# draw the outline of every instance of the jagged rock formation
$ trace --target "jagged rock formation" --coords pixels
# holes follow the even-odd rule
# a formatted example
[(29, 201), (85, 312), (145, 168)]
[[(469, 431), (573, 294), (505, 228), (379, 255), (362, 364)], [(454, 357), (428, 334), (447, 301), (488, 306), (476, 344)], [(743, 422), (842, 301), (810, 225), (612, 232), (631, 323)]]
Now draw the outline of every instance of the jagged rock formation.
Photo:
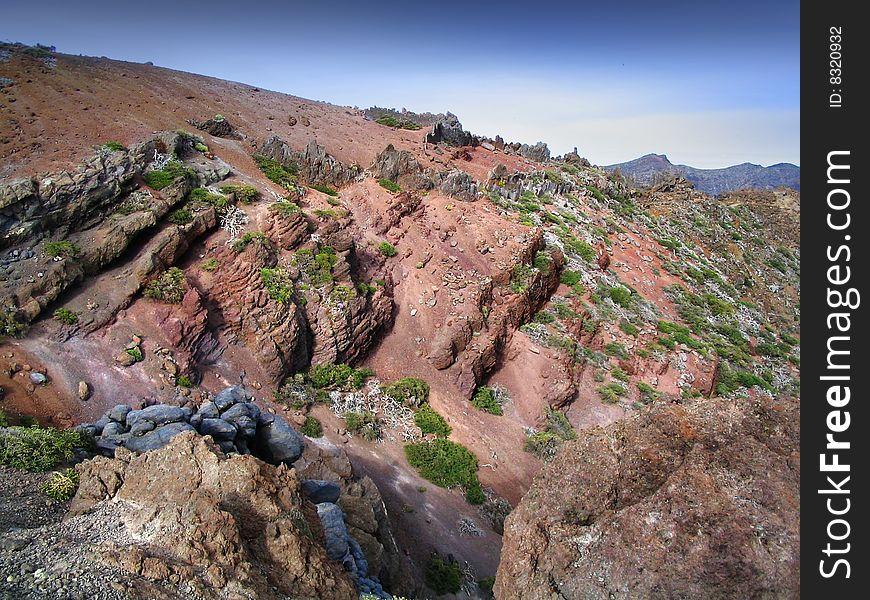
[(657, 405), (629, 420), (605, 428), (586, 431), (580, 440), (568, 443), (552, 463), (545, 467), (524, 499), (507, 519), (503, 553), (495, 589), (498, 598), (626, 599), (631, 598), (799, 598), (799, 406), (795, 400), (708, 400), (681, 405)]
[(81, 482), (68, 516), (86, 515), (108, 503), (118, 503), (122, 508), (118, 524), (137, 539), (137, 544), (114, 544), (110, 541), (98, 548), (96, 560), (167, 587), (186, 588), (201, 598), (253, 595), (259, 598), (280, 598), (283, 594), (301, 598), (350, 599), (357, 596), (351, 576), (328, 557), (315, 511), (304, 501), (296, 474), (286, 466), (272, 466), (249, 456), (225, 456), (214, 443), (190, 433), (177, 436), (165, 448), (136, 456), (120, 450), (116, 459), (99, 457), (78, 466)]
[(261, 146), (260, 153), (277, 161), (287, 167), (293, 166), (298, 169), (300, 180), (304, 183), (313, 185), (324, 184), (341, 187), (355, 180), (361, 173), (361, 169), (355, 165), (347, 166), (331, 155), (312, 138), (302, 152), (294, 151), (282, 140), (276, 136), (271, 136)]
[(479, 187), (472, 177), (468, 174), (458, 170), (454, 170), (448, 174), (440, 187), (441, 191), (452, 197), (463, 201), (472, 202), (478, 199), (480, 194)]
[(433, 188), (434, 184), (424, 171), (414, 156), (406, 150), (398, 150), (390, 143), (376, 158), (370, 170), (375, 177), (389, 180), (399, 184), (403, 189), (418, 190), (427, 190)]
[(546, 143), (540, 141), (533, 145), (522, 144), (517, 151), (520, 155), (537, 162), (544, 163), (548, 161), (550, 157), (550, 151)]
[(478, 139), (469, 132), (463, 130), (463, 128), (457, 116), (448, 112), (445, 119), (434, 124), (432, 131), (426, 137), (426, 141), (433, 144), (444, 143), (451, 146), (475, 146), (479, 143)]

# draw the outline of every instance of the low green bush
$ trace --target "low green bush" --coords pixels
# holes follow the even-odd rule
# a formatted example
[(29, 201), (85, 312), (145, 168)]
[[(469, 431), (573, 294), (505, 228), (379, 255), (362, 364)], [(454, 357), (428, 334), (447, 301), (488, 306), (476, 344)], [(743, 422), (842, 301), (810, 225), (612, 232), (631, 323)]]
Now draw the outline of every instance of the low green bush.
[(189, 388), (193, 387), (193, 383), (189, 376), (185, 375), (182, 375), (177, 378), (176, 382), (177, 386), (184, 388)]
[(79, 319), (78, 315), (74, 312), (68, 309), (64, 308), (60, 308), (54, 311), (53, 316), (56, 320), (64, 324), (69, 325), (74, 325), (78, 323)]
[(416, 409), (428, 401), (430, 390), (428, 383), (421, 379), (415, 378), (402, 378), (384, 386), (383, 391), (386, 395), (398, 402), (402, 403)]
[(177, 304), (181, 303), (187, 290), (187, 285), (184, 273), (179, 267), (171, 267), (158, 278), (150, 283), (146, 288), (144, 294), (146, 297), (162, 301), (173, 304)]
[(249, 204), (259, 199), (261, 195), (257, 188), (251, 185), (245, 184), (227, 184), (219, 188), (222, 193), (227, 194), (231, 194), (240, 202), (244, 204)]
[(376, 123), (390, 127), (395, 128), (411, 130), (419, 130), (423, 126), (409, 119), (402, 119), (389, 115), (384, 115), (376, 119)]
[(124, 351), (133, 358), (137, 362), (141, 362), (144, 360), (144, 356), (142, 350), (138, 347), (129, 348)]
[(327, 363), (311, 366), (305, 378), (317, 389), (360, 389), (368, 378), (374, 376), (374, 371), (365, 367), (356, 369), (344, 363), (336, 364)]
[(280, 267), (274, 268), (262, 268), (260, 272), (263, 284), (269, 296), (279, 304), (287, 304), (291, 302), (295, 291), (294, 284), (289, 272), (286, 268)]
[(51, 428), (27, 427), (9, 427), (0, 433), (0, 464), (17, 469), (35, 472), (49, 470), (64, 462), (72, 460), (74, 448), (84, 448), (88, 446), (87, 440), (78, 432), (71, 430), (59, 430)]
[(81, 247), (72, 242), (65, 240), (49, 242), (44, 245), (44, 250), (47, 255), (53, 257), (75, 257), (79, 255), (81, 251)]
[(455, 594), (459, 592), (461, 588), (461, 572), (458, 564), (454, 562), (446, 562), (438, 557), (433, 557), (426, 566), (425, 573), (425, 577), (426, 585), (439, 595), (451, 594)]
[(480, 387), (475, 393), (471, 401), (472, 406), (478, 409), (491, 414), (501, 416), (503, 412), (501, 403), (497, 399), (491, 387)]
[(388, 242), (384, 241), (378, 247), (379, 252), (384, 256), (389, 257), (393, 257), (397, 255), (397, 250), (393, 245)]
[(181, 178), (191, 178), (193, 175), (193, 171), (178, 160), (170, 160), (162, 169), (149, 171), (142, 176), (147, 186), (159, 191), (163, 189)]
[(181, 208), (174, 211), (168, 215), (167, 220), (171, 223), (182, 226), (191, 223), (193, 220), (193, 216), (189, 209), (185, 207), (186, 208)]
[(401, 191), (400, 185), (386, 178), (382, 178), (378, 180), (379, 185), (384, 188), (391, 192), (396, 193)]
[(112, 152), (121, 151), (125, 151), (126, 147), (119, 142), (115, 141), (109, 141), (104, 143), (101, 147), (107, 150)]
[(311, 188), (317, 191), (325, 194), (329, 196), (334, 197), (338, 196), (338, 192), (336, 189), (329, 185), (321, 183), (322, 184), (316, 184), (311, 186)]
[(434, 434), (439, 437), (446, 437), (451, 433), (452, 429), (445, 419), (428, 404), (424, 404), (415, 412), (414, 419), (415, 423), (421, 430), (423, 434)]
[(232, 248), (234, 252), (239, 253), (245, 250), (249, 244), (256, 242), (265, 244), (269, 242), (268, 238), (262, 232), (256, 231), (251, 232), (247, 232), (233, 243)]
[(300, 428), (300, 432), (305, 435), (312, 438), (319, 438), (323, 436), (322, 426), (319, 420), (310, 415), (305, 418), (304, 424)]
[(447, 488), (461, 485), (466, 491), (466, 499), (476, 504), (482, 494), (477, 476), (478, 463), (474, 454), (462, 445), (439, 437), (433, 441), (412, 443), (405, 446), (405, 453), (410, 465), (416, 468), (422, 477), (436, 485)]
[(216, 258), (210, 258), (205, 260), (200, 263), (200, 268), (207, 272), (213, 272), (217, 270), (219, 264)]
[(254, 161), (268, 179), (286, 189), (295, 186), (297, 179), (298, 167), (294, 164), (287, 166), (283, 165), (277, 161), (261, 154), (253, 154)]
[(613, 382), (601, 386), (597, 389), (603, 402), (612, 404), (618, 402), (619, 398), (626, 395), (627, 390), (623, 385)]
[(41, 491), (51, 498), (59, 502), (65, 502), (71, 499), (74, 495), (78, 487), (79, 481), (79, 475), (75, 469), (70, 468), (54, 473), (50, 479), (41, 486)]

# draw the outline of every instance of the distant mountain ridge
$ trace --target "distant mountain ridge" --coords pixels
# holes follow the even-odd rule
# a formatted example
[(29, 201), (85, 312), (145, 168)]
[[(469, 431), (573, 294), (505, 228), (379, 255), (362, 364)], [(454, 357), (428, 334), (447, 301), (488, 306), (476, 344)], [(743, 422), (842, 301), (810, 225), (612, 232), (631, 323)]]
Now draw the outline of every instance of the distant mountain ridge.
[(685, 165), (674, 165), (665, 154), (648, 154), (631, 161), (605, 166), (606, 170), (612, 172), (619, 169), (622, 174), (642, 185), (648, 185), (668, 174), (681, 175), (693, 183), (696, 188), (709, 194), (714, 195), (743, 188), (764, 189), (771, 189), (782, 186), (800, 191), (800, 167), (790, 163), (779, 163), (767, 167), (750, 163), (746, 163), (718, 169), (700, 169)]

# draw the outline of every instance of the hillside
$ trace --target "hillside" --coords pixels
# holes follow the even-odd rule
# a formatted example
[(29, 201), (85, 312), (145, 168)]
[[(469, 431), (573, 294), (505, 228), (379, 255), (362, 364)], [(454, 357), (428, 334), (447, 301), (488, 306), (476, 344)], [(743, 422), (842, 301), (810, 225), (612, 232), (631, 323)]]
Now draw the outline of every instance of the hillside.
[[(540, 469), (589, 433), (658, 415), (668, 420), (668, 406), (800, 398), (800, 195), (793, 190), (741, 191), (713, 198), (679, 178), (639, 192), (574, 154), (552, 160), (546, 145), (484, 139), (463, 130), (456, 115), (412, 130), (376, 123), (362, 111), (159, 67), (5, 45), (0, 64), (0, 359), (3, 368), (0, 449), (35, 419), (42, 427), (77, 428), (96, 445), (69, 455), (83, 481), (71, 505), (103, 510), (102, 498), (141, 499), (140, 509), (115, 513), (133, 537), (149, 534), (133, 558), (110, 546), (101, 557), (135, 589), (144, 579), (168, 597), (187, 593), (176, 583), (192, 572), (206, 597), (225, 597), (235, 590), (233, 573), (246, 573), (245, 590), (273, 587), (305, 598), (324, 581), (334, 581), (335, 598), (370, 590), (377, 596), (489, 598), (512, 506), (526, 506)], [(268, 480), (256, 514), (214, 478), (191, 509), (192, 520), (171, 517), (188, 490), (182, 486), (170, 496), (153, 496), (146, 483), (175, 468), (232, 478), (238, 463), (244, 490)], [(33, 573), (6, 578), (23, 534), (33, 545), (28, 560), (65, 526), (55, 512), (36, 520), (31, 532), (0, 526), (0, 590), (25, 598)], [(201, 570), (221, 548), (177, 545), (214, 518), (234, 553), (222, 569)], [(300, 547), (313, 553), (312, 572), (294, 573), (290, 583), (256, 576), (257, 565), (287, 562)], [(768, 478), (765, 468), (723, 465), (723, 482), (732, 477)], [(744, 539), (698, 561), (704, 567), (746, 550)], [(169, 514), (165, 533), (141, 529), (147, 511)], [(195, 444), (175, 466), (160, 446)], [(324, 503), (312, 481), (335, 481), (341, 488)], [(372, 108), (371, 117), (440, 118)], [(638, 463), (639, 477), (654, 476), (655, 463)], [(276, 480), (305, 491), (282, 497)], [(341, 552), (329, 552), (335, 529), (341, 529)], [(781, 488), (796, 495), (792, 480)]]
[(714, 196), (723, 193), (745, 188), (763, 190), (785, 187), (800, 191), (800, 168), (790, 163), (781, 163), (764, 167), (756, 164), (746, 163), (718, 169), (700, 169), (684, 165), (676, 165), (670, 162), (666, 155), (649, 154), (627, 162), (605, 166), (606, 170), (611, 173), (617, 170), (638, 184), (649, 185), (675, 175), (684, 177), (695, 185), (697, 189)]

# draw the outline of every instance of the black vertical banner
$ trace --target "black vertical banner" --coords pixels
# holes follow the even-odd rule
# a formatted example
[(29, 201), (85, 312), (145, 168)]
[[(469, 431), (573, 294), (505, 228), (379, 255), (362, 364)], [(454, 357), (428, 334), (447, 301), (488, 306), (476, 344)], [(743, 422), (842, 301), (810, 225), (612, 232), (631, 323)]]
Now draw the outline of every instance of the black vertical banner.
[(870, 540), (867, 526), (870, 438), (870, 411), (867, 407), (866, 385), (870, 379), (870, 369), (865, 357), (867, 311), (870, 307), (870, 290), (867, 285), (870, 220), (867, 215), (868, 129), (864, 113), (870, 108), (864, 89), (868, 65), (870, 26), (858, 13), (859, 3), (815, 1), (801, 3), (801, 201), (802, 219), (801, 442), (801, 587), (804, 598), (866, 598), (870, 587), (870, 563), (867, 550)]

